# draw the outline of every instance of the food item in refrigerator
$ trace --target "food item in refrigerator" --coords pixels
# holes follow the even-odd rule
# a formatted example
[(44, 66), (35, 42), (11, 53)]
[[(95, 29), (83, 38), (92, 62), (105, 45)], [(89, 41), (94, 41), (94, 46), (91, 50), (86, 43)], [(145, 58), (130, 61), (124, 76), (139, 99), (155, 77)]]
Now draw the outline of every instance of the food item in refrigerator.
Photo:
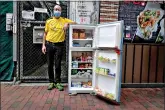
[(82, 53), (81, 58), (80, 56), (81, 61), (86, 61), (86, 59), (84, 53)]
[(73, 43), (73, 47), (80, 47), (80, 44), (75, 42)]
[(113, 100), (114, 98), (114, 94), (108, 93), (106, 93), (105, 96), (106, 98), (111, 99)]
[(108, 58), (103, 58), (103, 62), (108, 62)]
[(73, 69), (74, 68), (78, 68), (78, 62), (76, 61), (75, 60), (72, 64)]
[(82, 33), (80, 33), (80, 39), (85, 39), (86, 37), (84, 32)]
[(98, 75), (98, 72), (99, 74), (100, 68), (97, 67), (95, 71)]
[(87, 88), (89, 88), (88, 83), (89, 82), (82, 82), (82, 87)]
[(92, 86), (92, 82), (90, 81), (88, 81), (88, 86)]
[(72, 82), (71, 85), (72, 87), (76, 87), (76, 82)]
[(96, 87), (95, 90), (96, 94), (98, 94), (104, 96), (105, 95), (105, 91), (100, 89), (101, 88)]
[(105, 75), (109, 75), (108, 74), (110, 71), (110, 69), (105, 69)]
[(113, 73), (109, 72), (108, 75), (111, 76), (115, 77), (115, 73)]
[(110, 62), (110, 59), (108, 58), (104, 58), (103, 56), (99, 56), (98, 59), (99, 60), (103, 62)]
[(92, 64), (90, 64), (89, 63), (88, 68), (92, 68)]
[(78, 73), (77, 69), (72, 69), (71, 74), (72, 75), (76, 75)]
[(76, 57), (72, 57), (72, 61), (76, 61)]
[(77, 57), (76, 58), (77, 61), (81, 61), (81, 58)]
[(98, 94), (102, 94), (102, 92), (100, 88), (96, 87), (95, 90), (96, 93)]
[(104, 57), (100, 56), (99, 55), (98, 60), (102, 61), (104, 59), (102, 58)]
[(108, 75), (112, 75), (110, 69), (103, 68), (97, 67), (95, 71), (97, 74)]
[(92, 62), (92, 57), (91, 56), (87, 56), (86, 60), (87, 58), (87, 62)]
[(89, 55), (88, 54), (86, 51), (85, 58), (86, 56), (86, 61), (88, 62), (92, 62), (92, 57)]
[(89, 67), (88, 64), (85, 64), (85, 68), (88, 68)]
[(79, 68), (85, 68), (85, 65), (81, 64), (80, 66), (79, 64)]
[(81, 88), (82, 87), (82, 83), (80, 82), (71, 82), (71, 87), (76, 87)]
[(73, 32), (73, 39), (78, 39), (78, 32)]
[(87, 45), (86, 43), (84, 47), (92, 47), (92, 44), (87, 43)]
[(77, 87), (81, 88), (82, 86), (81, 87), (82, 83), (80, 82), (78, 82), (77, 85)]
[(104, 69), (102, 67), (99, 72), (99, 74), (103, 74), (104, 76)]
[(116, 59), (112, 59), (111, 61), (112, 63), (116, 63)]

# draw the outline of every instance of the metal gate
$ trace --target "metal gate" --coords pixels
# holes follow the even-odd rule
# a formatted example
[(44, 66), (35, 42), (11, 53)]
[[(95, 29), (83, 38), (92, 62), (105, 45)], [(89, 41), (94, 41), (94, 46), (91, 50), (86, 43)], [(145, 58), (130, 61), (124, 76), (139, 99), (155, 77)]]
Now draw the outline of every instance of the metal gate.
[[(47, 19), (51, 16), (53, 9), (53, 8), (56, 3), (55, 1), (30, 1), (32, 2), (26, 1), (21, 1), (17, 3), (17, 8), (18, 28), (17, 26), (18, 34), (17, 44), (18, 46), (18, 69), (20, 76), (20, 80), (23, 81), (31, 81), (38, 80), (36, 81), (42, 80), (46, 81), (48, 78), (47, 70), (46, 55), (42, 54), (41, 47), (42, 49), (42, 44), (34, 44), (33, 41), (33, 27), (36, 26), (44, 26), (45, 24), (46, 19)], [(48, 15), (38, 14), (35, 15), (35, 20), (27, 20), (22, 18), (22, 12), (23, 10), (27, 11), (32, 10), (35, 8), (33, 7), (41, 8), (45, 8), (47, 9), (49, 13)], [(67, 82), (68, 77), (67, 66), (67, 54), (66, 50), (68, 49), (65, 49), (65, 51), (63, 55), (62, 64), (62, 75), (61, 73), (62, 82)], [(61, 2), (60, 4), (62, 8), (62, 15), (63, 17), (67, 17), (67, 8), (68, 3), (64, 2)], [(68, 40), (66, 40), (66, 48), (68, 44)]]

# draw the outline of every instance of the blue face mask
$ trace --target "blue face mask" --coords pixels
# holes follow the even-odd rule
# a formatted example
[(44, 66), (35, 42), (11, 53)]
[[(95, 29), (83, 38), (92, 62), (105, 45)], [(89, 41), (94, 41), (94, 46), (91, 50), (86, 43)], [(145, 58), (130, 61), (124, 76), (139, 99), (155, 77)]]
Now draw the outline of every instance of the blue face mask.
[(54, 16), (56, 17), (60, 17), (61, 16), (61, 12), (59, 11), (54, 11)]

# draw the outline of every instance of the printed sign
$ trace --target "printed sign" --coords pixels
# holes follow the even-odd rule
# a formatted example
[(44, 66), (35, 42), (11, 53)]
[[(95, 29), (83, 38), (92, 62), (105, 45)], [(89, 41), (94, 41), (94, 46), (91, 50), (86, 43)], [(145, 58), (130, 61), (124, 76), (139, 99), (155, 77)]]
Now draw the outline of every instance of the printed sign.
[(95, 8), (96, 6), (93, 1), (88, 2), (90, 1), (78, 1), (80, 2), (76, 2), (76, 22), (82, 24), (91, 24), (93, 20), (91, 20), (95, 18), (96, 20), (95, 12)]
[(93, 3), (91, 2), (86, 2), (80, 1), (78, 2), (77, 3), (77, 18), (76, 16), (77, 20), (75, 21), (77, 21), (81, 24), (89, 24), (90, 22), (90, 16), (93, 9)]
[(34, 12), (47, 13), (48, 13), (47, 9), (43, 8), (36, 8), (35, 6), (34, 11)]
[(164, 40), (164, 20), (165, 16), (164, 13), (164, 9), (160, 3), (150, 2), (130, 2), (124, 1), (126, 2), (120, 2), (119, 13), (119, 20), (124, 20), (125, 30), (125, 39), (124, 37), (125, 42), (127, 41), (131, 42), (131, 41), (135, 42), (146, 43), (162, 43)]
[(34, 11), (22, 11), (22, 18), (25, 19), (34, 20), (35, 19), (34, 15)]
[(161, 9), (160, 4), (156, 3), (148, 2), (144, 10), (141, 12), (140, 13), (137, 17), (137, 26), (136, 33), (135, 37), (139, 37), (144, 40), (148, 40), (152, 42), (163, 42), (165, 33), (164, 32), (164, 17), (165, 19), (164, 11), (165, 10)]

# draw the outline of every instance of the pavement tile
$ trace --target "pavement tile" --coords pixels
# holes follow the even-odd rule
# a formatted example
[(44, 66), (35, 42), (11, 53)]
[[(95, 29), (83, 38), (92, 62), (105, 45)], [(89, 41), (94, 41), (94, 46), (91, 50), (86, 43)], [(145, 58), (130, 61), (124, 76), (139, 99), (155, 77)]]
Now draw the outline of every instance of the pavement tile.
[(50, 91), (47, 90), (47, 86), (23, 86), (25, 87), (19, 86), (15, 86), (3, 84), (1, 86), (1, 93), (2, 95), (1, 100), (1, 104), (2, 110), (164, 110), (164, 90), (161, 88), (122, 88), (121, 97), (121, 101), (120, 105), (114, 105), (111, 103), (106, 102), (97, 97), (93, 96), (89, 94), (78, 94), (74, 96), (69, 96), (67, 92), (67, 88), (66, 86), (64, 91), (59, 91), (56, 89), (54, 89)]

